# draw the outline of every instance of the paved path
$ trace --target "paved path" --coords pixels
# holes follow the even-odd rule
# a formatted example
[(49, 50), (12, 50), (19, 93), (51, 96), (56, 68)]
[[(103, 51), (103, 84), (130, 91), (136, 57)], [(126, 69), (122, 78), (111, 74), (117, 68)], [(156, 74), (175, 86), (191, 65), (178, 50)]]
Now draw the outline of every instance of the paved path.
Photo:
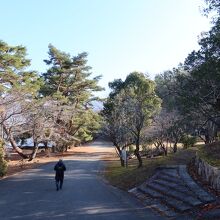
[(97, 175), (103, 165), (100, 158), (108, 152), (110, 148), (110, 144), (105, 142), (96, 142), (91, 145), (91, 153), (81, 153), (64, 159), (67, 169), (63, 188), (60, 192), (55, 190), (53, 163), (48, 164), (36, 169), (27, 170), (14, 176), (4, 179), (0, 181), (0, 220), (23, 219), (21, 220), (29, 219), (33, 220), (38, 219), (54, 219), (101, 220), (136, 220), (138, 219), (159, 220), (165, 219), (154, 213), (149, 209), (144, 208), (140, 203), (131, 196), (114, 188), (103, 182), (101, 178)]

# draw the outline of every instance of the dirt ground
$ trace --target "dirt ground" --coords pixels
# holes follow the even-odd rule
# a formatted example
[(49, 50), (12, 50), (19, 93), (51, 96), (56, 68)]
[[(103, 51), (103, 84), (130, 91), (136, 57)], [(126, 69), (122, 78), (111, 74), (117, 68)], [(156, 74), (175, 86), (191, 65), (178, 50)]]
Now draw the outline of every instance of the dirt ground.
[[(89, 146), (89, 143), (88, 145), (78, 146), (80, 147), (74, 147), (70, 148), (67, 152), (59, 153), (53, 153), (49, 152), (49, 154), (47, 154), (43, 151), (39, 151), (36, 158), (32, 161), (28, 161), (28, 159), (23, 159), (16, 153), (10, 153), (10, 156), (8, 160), (8, 167), (7, 174), (3, 178), (7, 177), (27, 169), (35, 168), (43, 164), (45, 164), (49, 162), (57, 161), (61, 158), (65, 158), (65, 157), (74, 155), (91, 154), (99, 154), (105, 151), (103, 155), (103, 160), (108, 160), (110, 155), (114, 155), (114, 150), (111, 148), (105, 148), (105, 150), (102, 149), (104, 148), (98, 148), (95, 146)], [(25, 154), (29, 154), (32, 152), (27, 150), (23, 152), (27, 153)], [(106, 152), (107, 154), (109, 156), (106, 156)]]

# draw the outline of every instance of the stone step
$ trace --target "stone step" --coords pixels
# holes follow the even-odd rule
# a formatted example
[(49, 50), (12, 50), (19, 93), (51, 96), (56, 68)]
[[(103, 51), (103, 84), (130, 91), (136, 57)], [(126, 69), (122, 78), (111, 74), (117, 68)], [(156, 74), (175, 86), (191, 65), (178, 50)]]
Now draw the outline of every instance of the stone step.
[(169, 175), (172, 177), (177, 178), (179, 176), (178, 171), (178, 169), (161, 169), (160, 171)]
[(212, 202), (216, 200), (212, 195), (205, 191), (199, 186), (195, 183), (191, 183), (186, 185), (191, 189), (189, 190), (193, 190), (197, 197), (202, 201), (206, 203), (206, 202), (210, 203), (208, 202)]
[(193, 193), (189, 188), (184, 185), (177, 184), (177, 183), (170, 182), (167, 180), (161, 179), (157, 179), (153, 181), (156, 182), (156, 183), (161, 185), (162, 186), (166, 186), (170, 189), (174, 189), (176, 191), (183, 193), (187, 196), (192, 196), (197, 198), (196, 194)]
[(165, 175), (171, 178), (174, 178), (177, 179), (175, 178), (179, 179), (179, 176), (176, 172), (175, 174), (167, 171), (163, 169), (163, 170), (160, 171), (160, 174)]
[(168, 197), (166, 197), (164, 201), (166, 204), (172, 207), (176, 210), (180, 212), (182, 212), (187, 211), (192, 209), (193, 208), (189, 205), (184, 203), (184, 202), (177, 200), (173, 198), (171, 199)]
[[(134, 190), (130, 191), (128, 191), (132, 194), (139, 200), (140, 200), (143, 205), (147, 208), (153, 208), (152, 205), (155, 205), (153, 204), (158, 203), (158, 201), (154, 201), (156, 200), (154, 198), (149, 196), (148, 194), (144, 193), (141, 191), (137, 189)], [(155, 210), (160, 213), (161, 213), (162, 210)]]
[(168, 217), (176, 217), (179, 213), (176, 212), (166, 205), (161, 203), (158, 199), (156, 203), (156, 200), (155, 203), (150, 206), (153, 209), (163, 215), (164, 215)]
[(149, 203), (145, 203), (146, 199), (148, 202), (148, 198), (146, 198), (146, 194), (144, 194), (139, 190), (135, 187), (136, 188), (134, 188), (131, 190), (129, 190), (129, 193), (133, 194), (135, 196), (140, 200), (146, 204), (147, 205), (149, 205)]
[(179, 174), (180, 176), (184, 181), (188, 188), (196, 194), (198, 198), (204, 202), (211, 202), (215, 201), (215, 198), (211, 194), (207, 192), (201, 187), (196, 183), (195, 182), (188, 173), (186, 167), (182, 166), (180, 166), (179, 170)]
[(148, 187), (149, 187), (167, 196), (174, 198), (192, 206), (195, 206), (203, 204), (203, 202), (202, 202), (196, 198), (192, 196), (188, 195), (185, 195), (187, 194), (176, 191), (173, 187), (173, 189), (168, 186), (163, 185), (159, 184), (158, 183), (154, 181), (154, 182), (149, 183), (145, 186)]
[(170, 178), (173, 177), (173, 176), (166, 172), (161, 173), (158, 177), (158, 179), (160, 179), (171, 182), (175, 184), (176, 183), (182, 185), (186, 185), (189, 190), (189, 192), (193, 192), (194, 195), (200, 200), (206, 203), (207, 202), (211, 202), (215, 201), (215, 198), (203, 189), (197, 184), (194, 181), (188, 173), (185, 165), (181, 166), (179, 166), (179, 178), (177, 179)]
[(140, 192), (147, 194), (154, 198), (160, 198), (164, 196), (161, 194), (161, 193), (154, 190), (150, 188), (147, 188), (146, 185), (141, 185), (141, 186), (137, 188)]
[(143, 193), (145, 193), (149, 195), (154, 198), (159, 199), (161, 199), (160, 200), (162, 204), (166, 204), (167, 206), (171, 207), (180, 212), (183, 212), (191, 209), (193, 207), (190, 205), (185, 203), (185, 202), (178, 200), (174, 198), (172, 198), (159, 192), (147, 187), (142, 185), (141, 187), (138, 187), (138, 191), (139, 190)]
[(163, 183), (164, 185), (168, 185), (174, 187), (180, 186), (184, 188), (185, 186), (184, 182), (179, 180), (175, 181), (170, 180), (170, 178), (163, 176), (161, 176), (159, 177), (153, 181), (157, 181)]
[[(165, 177), (165, 176), (161, 176), (158, 178), (154, 180), (160, 181), (164, 181), (164, 184), (166, 182), (170, 184), (173, 184), (174, 186), (185, 187), (185, 186), (181, 180), (181, 182), (177, 180), (172, 180), (168, 178)], [(152, 182), (154, 181), (148, 180), (148, 182)]]
[(169, 174), (162, 172), (157, 176), (157, 179), (161, 179), (166, 180), (170, 182), (182, 185), (184, 185), (184, 182), (179, 178), (170, 176)]
[(151, 208), (156, 211), (163, 215), (167, 216), (168, 217), (174, 217), (178, 215), (179, 214), (166, 205), (161, 203), (162, 202), (158, 199), (153, 198), (148, 195), (149, 194), (144, 193), (136, 188), (133, 189), (129, 191), (129, 192), (136, 196), (139, 200), (141, 200), (144, 205), (148, 208)]

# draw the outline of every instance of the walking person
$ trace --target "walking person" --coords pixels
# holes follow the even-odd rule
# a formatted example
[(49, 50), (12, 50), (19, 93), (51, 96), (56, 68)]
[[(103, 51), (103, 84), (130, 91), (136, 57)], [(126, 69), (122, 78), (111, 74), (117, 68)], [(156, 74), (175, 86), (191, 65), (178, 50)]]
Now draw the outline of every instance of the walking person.
[(54, 169), (56, 172), (55, 178), (56, 184), (56, 188), (58, 192), (59, 189), (63, 189), (62, 188), (64, 177), (64, 171), (66, 171), (66, 167), (61, 158), (56, 164), (54, 167)]

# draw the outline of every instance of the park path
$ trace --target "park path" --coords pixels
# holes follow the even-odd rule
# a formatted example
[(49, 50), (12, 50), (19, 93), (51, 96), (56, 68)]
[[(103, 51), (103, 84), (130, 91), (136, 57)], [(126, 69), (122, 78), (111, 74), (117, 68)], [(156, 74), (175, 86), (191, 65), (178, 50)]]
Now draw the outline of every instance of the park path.
[(54, 174), (53, 168), (55, 164), (54, 162), (47, 164), (37, 168), (24, 171), (18, 174), (4, 179), (0, 181), (0, 220), (23, 219), (53, 219), (102, 220), (135, 220), (139, 219), (160, 220), (164, 218), (144, 207), (136, 200), (132, 196), (113, 187), (103, 181), (98, 174), (103, 167), (102, 157), (113, 151), (110, 143), (102, 141), (96, 141), (87, 146), (79, 147), (80, 151), (73, 156), (63, 158), (67, 168), (64, 183), (63, 190), (55, 191)]

